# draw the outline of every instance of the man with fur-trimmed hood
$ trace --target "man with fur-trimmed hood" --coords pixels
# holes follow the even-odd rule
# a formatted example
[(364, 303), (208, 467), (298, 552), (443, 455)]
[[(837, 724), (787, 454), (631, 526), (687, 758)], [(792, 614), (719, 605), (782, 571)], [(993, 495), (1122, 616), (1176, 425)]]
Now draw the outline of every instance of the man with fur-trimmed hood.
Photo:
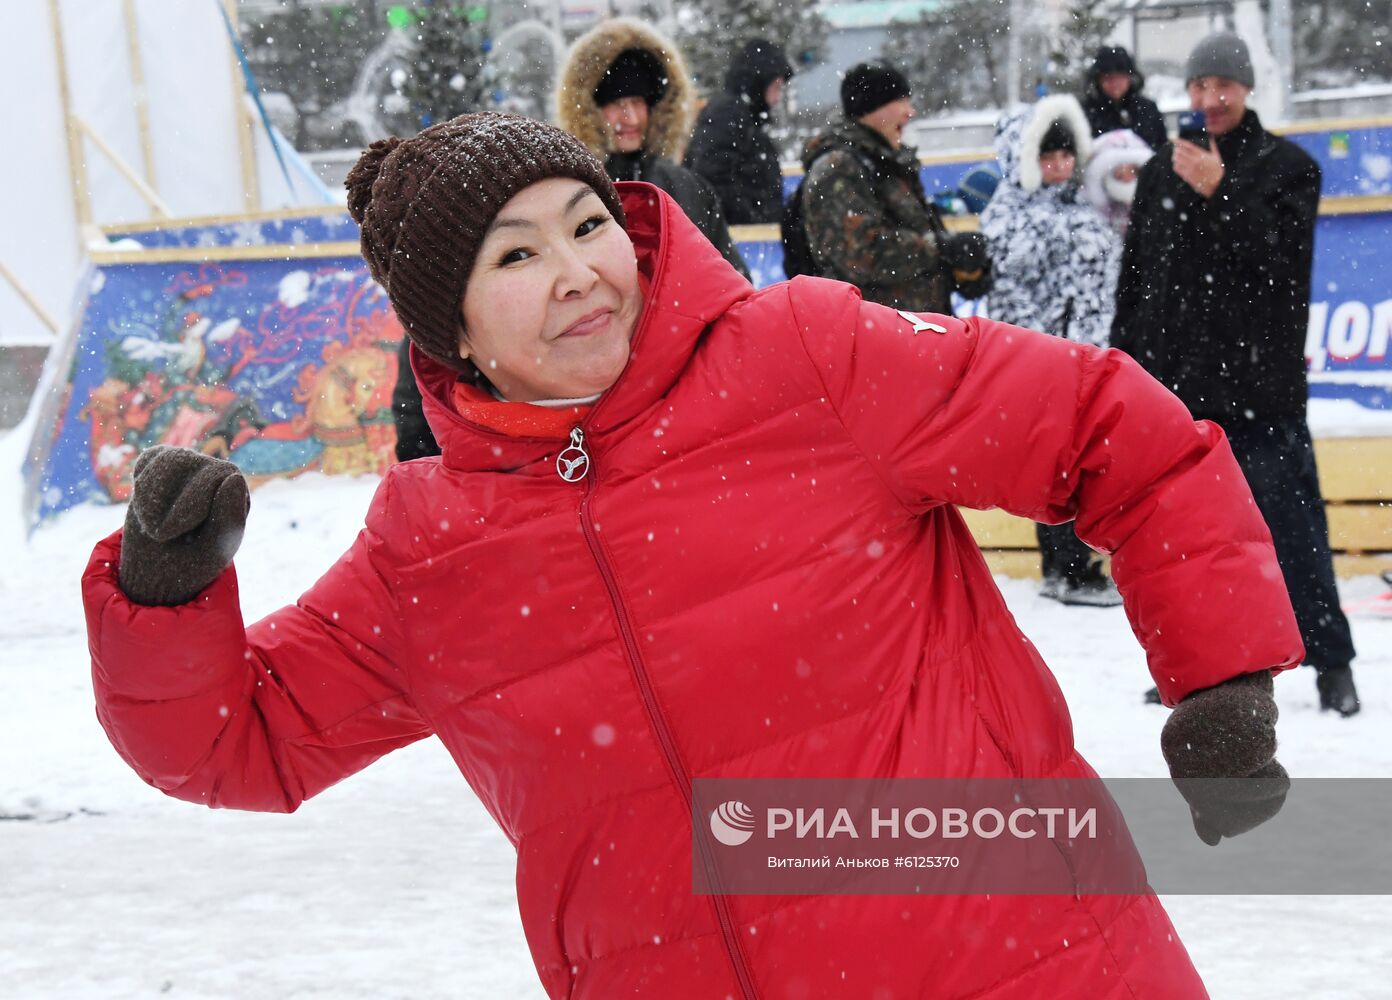
[(728, 261), (747, 277), (749, 273), (730, 235), (718, 196), (705, 180), (677, 163), (691, 129), (695, 111), (693, 88), (682, 59), (675, 47), (652, 27), (633, 18), (616, 18), (601, 23), (573, 43), (561, 73), (556, 96), (558, 124), (585, 144), (603, 163), (613, 181), (646, 181), (666, 191)]

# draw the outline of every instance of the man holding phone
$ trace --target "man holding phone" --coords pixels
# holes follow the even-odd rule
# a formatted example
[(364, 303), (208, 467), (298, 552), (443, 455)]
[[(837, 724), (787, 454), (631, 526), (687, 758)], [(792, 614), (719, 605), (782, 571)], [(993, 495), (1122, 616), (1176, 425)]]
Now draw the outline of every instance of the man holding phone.
[(1268, 525), (1306, 647), (1306, 662), (1316, 667), (1320, 707), (1349, 717), (1360, 709), (1350, 665), (1355, 653), (1336, 589), (1326, 521), (1306, 418), (1307, 387), (1304, 348), (1308, 318), (1314, 233), (1320, 190), (1320, 167), (1297, 146), (1266, 131), (1247, 101), (1255, 80), (1247, 45), (1233, 33), (1216, 33), (1200, 41), (1188, 58), (1185, 77), (1193, 111), (1182, 120), (1180, 137), (1160, 150), (1141, 170), (1123, 257), (1111, 344), (1131, 355), (1183, 400), (1197, 419), (1212, 419), (1224, 429)]

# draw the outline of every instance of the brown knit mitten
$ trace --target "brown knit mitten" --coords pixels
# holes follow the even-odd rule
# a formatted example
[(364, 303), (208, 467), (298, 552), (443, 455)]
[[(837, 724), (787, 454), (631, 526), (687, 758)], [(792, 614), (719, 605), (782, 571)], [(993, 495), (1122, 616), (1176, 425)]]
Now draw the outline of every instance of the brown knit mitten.
[(120, 586), (128, 598), (138, 604), (174, 606), (189, 602), (214, 581), (231, 561), (240, 544), (249, 507), (248, 485), (235, 465), (185, 448), (154, 446), (141, 453), (134, 467), (134, 488), (125, 523), (118, 570)]
[(1162, 750), (1175, 783), (1189, 805), (1197, 835), (1210, 846), (1249, 830), (1273, 817), (1283, 805), (1290, 783), (1287, 773), (1274, 756), (1276, 748), (1275, 725), (1279, 713), (1273, 697), (1273, 679), (1269, 670), (1237, 676), (1217, 685), (1191, 693), (1177, 705), (1161, 732)]

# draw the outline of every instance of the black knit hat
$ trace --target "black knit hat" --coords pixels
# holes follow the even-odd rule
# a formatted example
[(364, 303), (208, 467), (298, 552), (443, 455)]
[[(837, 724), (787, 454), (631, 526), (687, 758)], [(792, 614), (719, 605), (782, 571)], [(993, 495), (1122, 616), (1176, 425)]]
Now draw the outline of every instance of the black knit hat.
[(893, 101), (911, 95), (910, 84), (904, 75), (884, 62), (857, 64), (847, 72), (841, 83), (841, 100), (844, 113), (849, 118), (859, 118)]
[(640, 96), (651, 109), (665, 94), (669, 82), (660, 59), (655, 53), (643, 48), (630, 48), (620, 53), (609, 66), (595, 88), (593, 95), (596, 104), (601, 107), (625, 97)]
[(1103, 75), (1110, 73), (1122, 73), (1136, 75), (1136, 68), (1132, 57), (1124, 47), (1116, 46), (1100, 47), (1096, 52), (1092, 68), (1092, 77), (1096, 79)]
[(1076, 154), (1077, 148), (1076, 139), (1071, 129), (1067, 127), (1063, 121), (1054, 121), (1040, 140), (1039, 152), (1041, 156), (1047, 153), (1062, 150)]
[(626, 222), (618, 194), (600, 162), (577, 139), (551, 126), (518, 115), (484, 112), (464, 115), (428, 128), (410, 139), (390, 138), (374, 142), (362, 155), (346, 178), (349, 211), (360, 227), (362, 253), (374, 278), (383, 286), (406, 333), (425, 354), (454, 369), (468, 372), (472, 367), (458, 356), (462, 299), (485, 230), (502, 207), (514, 194), (540, 180), (565, 176), (589, 184), (621, 226)]

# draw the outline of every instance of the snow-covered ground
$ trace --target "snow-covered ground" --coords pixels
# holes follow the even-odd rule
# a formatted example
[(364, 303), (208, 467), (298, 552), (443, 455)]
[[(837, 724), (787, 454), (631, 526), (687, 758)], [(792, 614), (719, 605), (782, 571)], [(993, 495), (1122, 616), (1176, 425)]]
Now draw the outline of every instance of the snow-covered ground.
[[(125, 508), (75, 508), (25, 541), (17, 522), (20, 430), (0, 441), (0, 998), (133, 998), (163, 994), (186, 998), (541, 998), (514, 905), (512, 851), (433, 739), (398, 752), (285, 817), (209, 811), (164, 798), (140, 782), (112, 752), (93, 714), (78, 580), (93, 543), (121, 524)], [(1215, 1000), (1301, 996), (1385, 998), (1392, 978), (1392, 897), (1207, 897), (1185, 896), (1164, 900)], [(1026, 581), (1000, 581), (1013, 611), (1059, 676), (1073, 711), (1078, 744), (1104, 777), (1164, 775), (1157, 739), (1166, 712), (1140, 702), (1149, 678), (1121, 610), (1067, 609), (1037, 597)], [(376, 483), (311, 476), (258, 489), (238, 564), (245, 615), (252, 619), (295, 597), (351, 541)], [(1281, 759), (1295, 776), (1392, 777), (1392, 621), (1354, 621), (1364, 713), (1348, 721), (1317, 713), (1311, 672), (1287, 673), (1279, 683)], [(1347, 582), (1345, 597), (1374, 593), (1380, 585), (1371, 578)]]
[[(1322, 398), (1309, 400), (1307, 420), (1312, 436), (1316, 438), (1343, 437), (1392, 437), (1392, 411), (1367, 407), (1349, 399), (1334, 399)], [(1383, 384), (1377, 378), (1383, 373), (1362, 373), (1359, 381), (1369, 385)]]

